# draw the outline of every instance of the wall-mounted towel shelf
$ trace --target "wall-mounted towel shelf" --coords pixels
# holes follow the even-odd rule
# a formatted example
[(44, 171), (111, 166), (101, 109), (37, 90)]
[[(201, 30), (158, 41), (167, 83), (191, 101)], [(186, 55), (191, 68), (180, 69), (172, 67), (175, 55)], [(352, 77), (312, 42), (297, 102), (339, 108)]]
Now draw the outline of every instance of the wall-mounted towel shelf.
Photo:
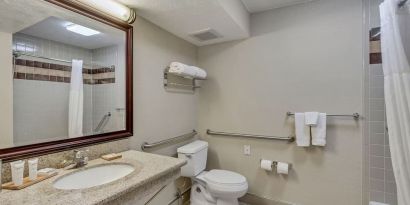
[[(360, 118), (360, 114), (358, 113), (355, 113), (351, 114), (327, 114), (327, 116), (334, 117), (352, 117), (356, 120), (358, 120)], [(287, 116), (294, 116), (294, 113), (291, 112), (287, 112)]]
[[(163, 73), (164, 81), (164, 88), (173, 87), (179, 88), (177, 87), (184, 88), (191, 88), (194, 92), (196, 88), (200, 88), (202, 87), (198, 86), (196, 81), (199, 80), (205, 80), (207, 79), (195, 78), (189, 79), (181, 77), (182, 76), (178, 76), (178, 78), (188, 81), (189, 80), (189, 84), (187, 84), (176, 82), (170, 82), (169, 77), (169, 75), (175, 75), (169, 72), (169, 71), (169, 66), (165, 68)], [(175, 76), (177, 76), (176, 74)]]
[(209, 135), (213, 135), (228, 136), (232, 136), (243, 137), (252, 138), (267, 139), (280, 140), (284, 140), (290, 142), (296, 141), (294, 136), (282, 137), (277, 136), (259, 135), (250, 134), (236, 133), (229, 133), (225, 132), (211, 131), (209, 128), (207, 131), (208, 136)]
[(142, 146), (141, 144), (141, 148), (144, 152), (147, 149), (157, 147), (162, 145), (167, 144), (181, 140), (186, 138), (190, 138), (194, 137), (197, 133), (197, 132), (198, 131), (194, 130), (190, 133), (189, 133), (172, 138), (165, 140), (160, 141), (153, 143), (143, 142)]

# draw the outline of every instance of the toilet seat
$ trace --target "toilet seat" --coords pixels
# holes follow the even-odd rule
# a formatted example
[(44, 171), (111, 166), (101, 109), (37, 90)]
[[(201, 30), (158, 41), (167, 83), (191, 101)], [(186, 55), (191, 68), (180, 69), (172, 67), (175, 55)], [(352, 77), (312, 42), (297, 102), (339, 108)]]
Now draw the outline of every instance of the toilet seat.
[(245, 177), (237, 173), (225, 170), (221, 170), (215, 169), (210, 171), (204, 175), (204, 178), (207, 182), (214, 183), (221, 185), (234, 186), (242, 185), (247, 183)]
[(206, 183), (206, 185), (213, 196), (220, 198), (237, 198), (243, 196), (246, 192), (248, 188), (248, 185), (245, 177), (237, 173), (229, 171), (223, 170), (218, 170), (214, 169), (202, 175), (201, 177)]

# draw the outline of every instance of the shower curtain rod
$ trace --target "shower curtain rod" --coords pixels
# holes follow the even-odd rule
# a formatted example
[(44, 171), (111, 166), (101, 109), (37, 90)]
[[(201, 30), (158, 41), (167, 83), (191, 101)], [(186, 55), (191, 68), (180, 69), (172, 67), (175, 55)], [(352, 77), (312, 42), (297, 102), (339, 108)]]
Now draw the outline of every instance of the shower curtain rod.
[[(17, 59), (21, 56), (27, 56), (36, 58), (40, 58), (50, 60), (62, 62), (68, 63), (72, 63), (72, 61), (65, 60), (61, 59), (45, 57), (44, 56), (40, 56), (29, 54), (17, 52), (13, 52), (13, 56)], [(90, 64), (84, 63), (84, 65), (92, 66), (94, 65)], [(116, 67), (113, 65), (109, 66), (106, 67)]]

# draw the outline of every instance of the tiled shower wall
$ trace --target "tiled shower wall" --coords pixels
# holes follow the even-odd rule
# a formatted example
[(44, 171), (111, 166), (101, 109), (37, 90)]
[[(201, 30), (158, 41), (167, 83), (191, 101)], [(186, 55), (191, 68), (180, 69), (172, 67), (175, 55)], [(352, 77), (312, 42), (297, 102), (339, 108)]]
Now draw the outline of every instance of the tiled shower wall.
[(366, 172), (364, 176), (367, 189), (365, 198), (369, 200), (363, 201), (367, 205), (371, 201), (386, 203), (392, 205), (397, 205), (396, 186), (391, 162), (388, 135), (386, 128), (385, 106), (384, 97), (384, 84), (381, 54), (380, 40), (383, 36), (380, 36), (380, 27), (379, 6), (382, 0), (368, 0), (368, 12), (369, 48), (369, 65), (368, 67), (365, 88), (367, 91), (365, 102), (366, 112), (366, 117), (368, 125), (365, 135), (365, 168)]
[[(15, 146), (22, 145), (29, 143), (35, 143), (66, 138), (68, 134), (68, 114), (67, 110), (68, 106), (69, 87), (69, 83), (58, 83), (45, 81), (31, 80), (14, 80), (14, 127), (14, 140)], [(92, 54), (89, 50), (59, 43), (22, 34), (13, 34), (13, 50), (39, 56), (43, 56), (65, 60), (78, 59), (83, 59), (86, 64), (92, 63)], [(84, 97), (84, 132), (87, 133), (92, 130), (92, 102), (90, 98)], [(92, 91), (91, 86), (85, 84), (84, 89), (84, 96), (92, 96)], [(33, 60), (37, 60), (50, 63), (55, 63), (57, 62), (27, 57), (21, 57), (22, 59)], [(69, 64), (58, 62), (58, 63), (69, 67)]]
[(118, 130), (125, 129), (125, 59), (125, 47), (120, 45), (116, 45), (92, 50), (93, 62), (95, 64), (99, 67), (98, 65), (112, 65), (116, 67), (115, 72), (116, 80), (114, 84), (103, 84), (93, 87), (93, 102), (105, 102), (103, 103), (94, 103), (93, 108), (94, 127), (96, 127), (103, 117), (109, 111), (112, 115), (110, 119), (106, 125), (103, 131), (104, 132), (114, 131)]
[[(91, 64), (92, 60), (92, 54), (91, 50), (89, 50), (52, 41), (31, 36), (23, 34), (18, 33), (13, 35), (13, 50), (28, 53), (34, 55), (60, 59), (71, 61), (73, 59), (82, 59), (85, 64)], [(52, 63), (52, 61), (49, 62)]]
[[(20, 75), (14, 82), (15, 113), (14, 126), (15, 145), (22, 145), (28, 143), (35, 143), (45, 141), (54, 140), (67, 137), (68, 113), (68, 103), (69, 83), (63, 83), (51, 80), (53, 76), (51, 76), (46, 80), (41, 78), (35, 79), (24, 78)], [(83, 59), (85, 64), (94, 64), (94, 58), (98, 59), (102, 50), (113, 62), (101, 62), (106, 64), (101, 64), (97, 61), (99, 65), (113, 65), (113, 68), (120, 64), (117, 59), (121, 53), (115, 50), (117, 46), (92, 50), (84, 49), (22, 34), (14, 34), (13, 41), (14, 50), (35, 55), (61, 59), (70, 61), (72, 59)], [(101, 118), (95, 111), (95, 107), (102, 107), (106, 110), (99, 113), (106, 113), (114, 109), (114, 105), (111, 103), (116, 84), (121, 84), (125, 81), (120, 82), (110, 79), (109, 83), (101, 83), (109, 75), (116, 75), (100, 71), (104, 66), (93, 66), (83, 65), (92, 72), (83, 75), (93, 76), (92, 82), (86, 81), (84, 87), (84, 134), (88, 135), (94, 133), (94, 129)], [(36, 68), (33, 70), (44, 70), (51, 73), (65, 73), (69, 79), (70, 73), (70, 63), (65, 63), (33, 58), (24, 56), (21, 59), (33, 60), (51, 64), (57, 63), (65, 69), (40, 69)], [(27, 66), (16, 65), (16, 70), (24, 70)], [(112, 52), (111, 56), (108, 56), (108, 52)], [(111, 126), (111, 130), (115, 130), (115, 127)], [(106, 109), (106, 104), (111, 107)], [(118, 68), (114, 72), (120, 72)], [(98, 85), (90, 85), (98, 82)], [(125, 69), (123, 65), (121, 69)]]

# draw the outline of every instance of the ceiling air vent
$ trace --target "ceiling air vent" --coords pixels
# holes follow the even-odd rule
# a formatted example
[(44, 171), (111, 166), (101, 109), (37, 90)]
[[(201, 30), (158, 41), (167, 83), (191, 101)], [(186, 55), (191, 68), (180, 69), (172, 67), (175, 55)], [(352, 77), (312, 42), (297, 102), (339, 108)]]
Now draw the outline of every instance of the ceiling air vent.
[(190, 36), (191, 36), (197, 40), (202, 41), (200, 42), (207, 41), (223, 37), (214, 30), (212, 29), (206, 29), (204, 30), (190, 34)]

